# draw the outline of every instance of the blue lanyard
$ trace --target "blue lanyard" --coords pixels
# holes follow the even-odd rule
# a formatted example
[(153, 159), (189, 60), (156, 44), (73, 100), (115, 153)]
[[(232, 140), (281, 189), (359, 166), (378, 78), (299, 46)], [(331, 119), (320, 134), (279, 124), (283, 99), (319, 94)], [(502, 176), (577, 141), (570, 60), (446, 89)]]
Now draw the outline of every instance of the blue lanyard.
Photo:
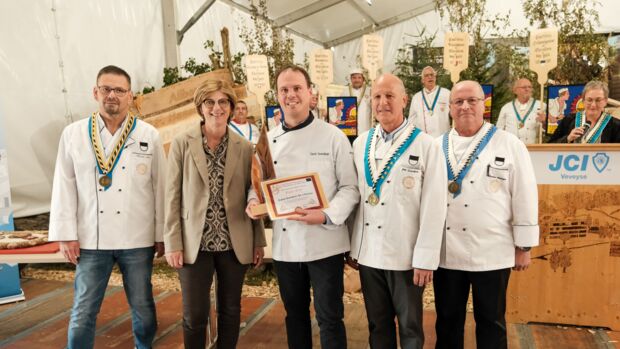
[[(231, 122), (228, 124), (239, 134), (243, 137), (245, 138), (245, 136), (238, 127), (237, 127)], [(249, 133), (249, 141), (253, 140), (252, 139), (252, 128), (250, 123), (248, 121)]]
[(458, 190), (455, 192), (453, 197), (456, 198), (461, 192), (462, 186), (462, 182), (480, 153), (481, 153), (497, 130), (496, 126), (491, 124), (491, 128), (487, 132), (468, 159), (465, 165), (458, 174), (455, 175), (453, 172), (449, 162), (448, 141), (448, 136), (450, 131), (446, 132), (443, 136), (443, 150), (448, 172), (448, 181), (455, 181), (458, 185)]
[(399, 158), (400, 158), (405, 151), (412, 144), (415, 139), (421, 132), (419, 128), (414, 128), (405, 141), (404, 141), (390, 158), (386, 160), (387, 162), (378, 178), (376, 182), (373, 181), (372, 175), (370, 172), (370, 145), (375, 133), (376, 128), (371, 128), (368, 134), (365, 147), (364, 163), (365, 165), (365, 177), (368, 187), (372, 188), (374, 193), (378, 196), (380, 196), (381, 187)]
[(422, 95), (423, 101), (426, 107), (429, 111), (433, 112), (435, 107), (438, 100), (439, 95), (441, 90), (441, 87), (438, 87), (436, 94), (433, 101), (432, 107), (429, 107), (427, 100), (426, 101), (424, 90), (422, 90)]
[(534, 108), (535, 102), (534, 100), (532, 103), (532, 104), (524, 117), (522, 119), (516, 108), (515, 102), (513, 99), (512, 103), (513, 109), (515, 113), (518, 120), (521, 124), (525, 124), (525, 122)]

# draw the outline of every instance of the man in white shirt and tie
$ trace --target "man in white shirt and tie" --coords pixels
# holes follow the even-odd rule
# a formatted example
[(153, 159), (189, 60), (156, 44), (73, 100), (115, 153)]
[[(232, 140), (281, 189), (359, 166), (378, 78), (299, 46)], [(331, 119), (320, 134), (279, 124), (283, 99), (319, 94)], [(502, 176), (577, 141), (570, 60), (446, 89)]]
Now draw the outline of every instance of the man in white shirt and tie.
[(539, 128), (545, 120), (545, 115), (541, 110), (540, 102), (532, 98), (532, 84), (527, 78), (522, 78), (514, 81), (513, 89), (516, 99), (503, 106), (499, 114), (496, 124), (497, 128), (504, 130), (515, 135), (526, 144), (533, 144), (537, 143)]
[(449, 130), (451, 126), (451, 122), (449, 114), (449, 100), (450, 90), (436, 85), (436, 80), (437, 74), (434, 68), (430, 66), (426, 66), (422, 71), (422, 79), (423, 89), (414, 95), (412, 98), (409, 111), (409, 119), (420, 129), (424, 132), (434, 137), (438, 137)]

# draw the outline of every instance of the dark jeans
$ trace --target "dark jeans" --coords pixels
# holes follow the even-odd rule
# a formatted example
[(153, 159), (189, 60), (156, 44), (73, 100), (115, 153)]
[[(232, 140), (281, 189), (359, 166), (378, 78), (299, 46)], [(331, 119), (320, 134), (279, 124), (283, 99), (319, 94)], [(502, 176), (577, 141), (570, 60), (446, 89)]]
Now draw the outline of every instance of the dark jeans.
[(199, 252), (195, 264), (184, 264), (179, 271), (183, 302), (183, 331), (185, 348), (197, 348), (204, 349), (206, 345), (206, 330), (209, 318), (210, 304), (210, 292), (214, 271), (217, 275), (217, 320), (218, 326), (217, 349), (235, 349), (238, 339), (240, 322), (241, 300), (241, 294), (244, 278), (248, 265), (240, 264), (235, 255), (233, 250), (222, 252)]
[(157, 327), (155, 304), (153, 299), (151, 279), (154, 251), (153, 247), (132, 249), (120, 250), (93, 250), (81, 249), (79, 261), (76, 270), (74, 289), (74, 299), (68, 331), (68, 348), (93, 348), (96, 328), (96, 319), (103, 301), (111, 272), (115, 263), (117, 263), (122, 274), (124, 288), (131, 311), (132, 319), (132, 328), (136, 349), (151, 348)]
[(436, 349), (458, 349), (464, 347), (464, 328), (466, 313), (466, 305), (471, 284), (474, 309), (474, 316), (476, 324), (476, 341), (478, 349), (496, 349), (507, 348), (507, 340), (505, 316), (506, 302), (506, 293), (511, 269), (506, 269), (478, 272), (472, 272), (439, 268), (435, 273), (433, 281), (434, 285), (436, 312), (437, 312), (436, 331), (437, 336)]
[(413, 270), (401, 271), (384, 270), (360, 265), (359, 269), (362, 288), (369, 326), (369, 341), (371, 348), (382, 349), (397, 348), (396, 332), (394, 318), (398, 318), (400, 345), (401, 349), (423, 349), (424, 337), (422, 322), (423, 315), (422, 298), (424, 287), (420, 287), (413, 284)]
[(312, 349), (312, 335), (310, 313), (310, 286), (313, 290), (316, 316), (320, 331), (321, 348), (347, 349), (346, 331), (343, 320), (344, 316), (344, 307), (342, 299), (344, 290), (343, 281), (343, 272), (344, 266), (342, 253), (334, 256), (310, 262), (288, 262), (274, 261), (281, 296), (287, 313), (286, 318), (286, 326), (289, 349)]

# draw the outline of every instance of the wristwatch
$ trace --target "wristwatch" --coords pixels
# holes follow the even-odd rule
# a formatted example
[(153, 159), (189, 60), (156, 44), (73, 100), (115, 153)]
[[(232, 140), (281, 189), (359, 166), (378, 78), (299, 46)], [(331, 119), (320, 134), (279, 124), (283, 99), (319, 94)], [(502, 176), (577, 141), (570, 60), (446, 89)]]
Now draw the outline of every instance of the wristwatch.
[(524, 247), (516, 246), (516, 248), (524, 252), (527, 252), (531, 250), (531, 247)]

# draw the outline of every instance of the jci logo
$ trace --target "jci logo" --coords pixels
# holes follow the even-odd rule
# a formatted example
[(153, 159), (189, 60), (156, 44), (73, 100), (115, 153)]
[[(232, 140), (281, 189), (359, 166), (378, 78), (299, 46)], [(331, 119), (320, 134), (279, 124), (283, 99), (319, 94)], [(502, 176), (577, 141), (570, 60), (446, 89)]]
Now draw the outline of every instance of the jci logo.
[[(548, 169), (555, 172), (560, 170), (573, 171), (586, 171), (588, 166), (589, 159), (589, 155), (582, 155), (570, 154), (565, 156), (561, 154), (557, 158), (555, 163), (548, 164)], [(596, 153), (592, 158), (592, 162), (595, 169), (600, 173), (605, 170), (609, 163), (609, 156), (604, 153)]]

